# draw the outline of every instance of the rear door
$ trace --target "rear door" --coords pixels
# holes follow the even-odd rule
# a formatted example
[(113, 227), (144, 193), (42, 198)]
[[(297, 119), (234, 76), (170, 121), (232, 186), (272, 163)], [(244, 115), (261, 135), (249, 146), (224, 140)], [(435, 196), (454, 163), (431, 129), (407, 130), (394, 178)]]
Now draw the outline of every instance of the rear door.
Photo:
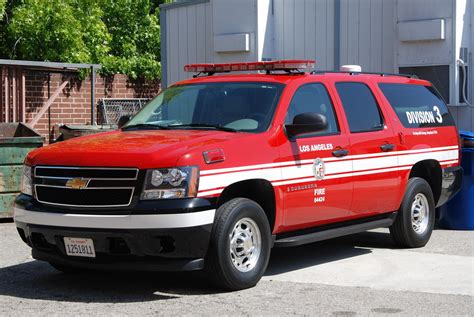
[(295, 230), (335, 221), (339, 221), (347, 217), (352, 197), (352, 163), (345, 158), (349, 153), (349, 139), (346, 133), (342, 132), (338, 119), (340, 115), (335, 109), (326, 87), (323, 83), (315, 82), (301, 85), (295, 92), (288, 108), (285, 120), (286, 124), (292, 123), (295, 116), (302, 113), (313, 112), (323, 114), (328, 119), (328, 128), (324, 131), (316, 133), (302, 135), (286, 142), (280, 146), (280, 153), (282, 164), (282, 180), (278, 185), (283, 186), (284, 206), (284, 213), (283, 224), (286, 230)]
[(386, 212), (395, 211), (398, 207), (399, 190), (401, 182), (401, 177), (398, 168), (398, 160), (396, 152), (400, 145), (398, 136), (394, 132), (388, 119), (384, 115), (371, 89), (367, 84), (359, 82), (339, 82), (335, 85), (345, 112), (350, 132), (349, 136), (350, 140), (352, 162), (353, 166), (354, 196), (350, 210), (351, 216), (355, 217), (372, 215)]

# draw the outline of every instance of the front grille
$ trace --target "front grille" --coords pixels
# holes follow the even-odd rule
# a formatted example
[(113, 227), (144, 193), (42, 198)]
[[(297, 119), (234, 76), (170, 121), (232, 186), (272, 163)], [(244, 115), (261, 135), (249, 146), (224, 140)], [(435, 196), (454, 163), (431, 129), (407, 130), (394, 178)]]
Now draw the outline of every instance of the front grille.
[(84, 177), (96, 179), (111, 179), (134, 180), (137, 178), (138, 169), (131, 169), (103, 168), (105, 169), (97, 168), (91, 168), (87, 167), (81, 168), (69, 167), (65, 167), (39, 166), (35, 168), (35, 177), (56, 177), (54, 178), (62, 177), (69, 178), (80, 177)]
[(77, 167), (37, 166), (34, 170), (34, 181), (35, 195), (38, 202), (52, 205), (74, 207), (122, 207), (129, 206), (132, 200), (138, 175), (138, 169), (132, 168), (111, 168)]

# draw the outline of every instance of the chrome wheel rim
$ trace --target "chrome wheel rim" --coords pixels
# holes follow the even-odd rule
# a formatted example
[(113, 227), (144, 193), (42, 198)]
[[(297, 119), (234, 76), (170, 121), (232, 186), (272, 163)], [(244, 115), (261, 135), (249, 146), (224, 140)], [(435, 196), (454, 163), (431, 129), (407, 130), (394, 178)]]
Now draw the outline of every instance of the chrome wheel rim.
[(261, 234), (257, 224), (251, 218), (243, 218), (236, 223), (229, 237), (230, 243), (230, 255), (231, 261), (236, 269), (241, 272), (247, 272), (253, 269), (256, 265), (260, 256), (262, 243)]
[(411, 208), (411, 212), (412, 226), (414, 231), (418, 234), (422, 234), (426, 231), (428, 227), (430, 214), (429, 213), (429, 205), (428, 200), (424, 194), (419, 193), (414, 197)]

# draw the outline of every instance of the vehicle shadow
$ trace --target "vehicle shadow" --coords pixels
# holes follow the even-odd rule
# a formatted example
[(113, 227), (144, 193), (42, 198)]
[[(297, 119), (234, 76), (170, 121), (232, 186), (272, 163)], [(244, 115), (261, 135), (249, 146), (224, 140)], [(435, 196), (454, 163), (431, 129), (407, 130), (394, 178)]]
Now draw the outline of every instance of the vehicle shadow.
[[(216, 289), (206, 278), (202, 272), (159, 273), (133, 272), (119, 272), (115, 273), (95, 272), (87, 274), (69, 275), (58, 272), (46, 263), (37, 261), (30, 261), (21, 264), (0, 268), (0, 295), (29, 299), (36, 299), (69, 302), (108, 303), (123, 303), (166, 300), (186, 296), (207, 295), (211, 294), (222, 293), (221, 289)], [(385, 232), (367, 232), (360, 234), (292, 248), (277, 248), (272, 250), (272, 254), (266, 276), (270, 276), (324, 263), (328, 263), (342, 259), (363, 255), (371, 252), (371, 248), (390, 248), (394, 246)]]
[(200, 272), (92, 272), (77, 274), (65, 274), (57, 271), (45, 262), (35, 261), (31, 261), (0, 269), (0, 295), (11, 296), (20, 298), (74, 302), (103, 303), (118, 303), (154, 301), (171, 299), (189, 295), (203, 295), (216, 293), (220, 291), (213, 287), (210, 282), (205, 279)]
[(276, 248), (272, 250), (272, 254), (270, 260), (265, 276), (270, 276), (293, 271), (313, 266), (359, 256), (371, 253), (373, 248), (378, 248), (391, 249), (395, 247), (390, 237), (388, 232), (372, 231), (356, 234), (296, 247), (284, 248)]

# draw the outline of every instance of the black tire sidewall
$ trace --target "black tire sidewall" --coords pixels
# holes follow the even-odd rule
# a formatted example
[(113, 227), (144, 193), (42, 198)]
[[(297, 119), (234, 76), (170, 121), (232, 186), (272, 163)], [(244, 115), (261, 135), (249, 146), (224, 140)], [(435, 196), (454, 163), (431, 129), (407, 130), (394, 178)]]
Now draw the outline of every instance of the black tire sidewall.
[[(222, 212), (219, 218), (222, 218), (217, 223), (217, 233), (214, 237), (217, 241), (213, 241), (216, 248), (216, 254), (220, 269), (226, 284), (229, 289), (242, 289), (254, 286), (260, 279), (264, 273), (268, 264), (271, 247), (271, 234), (267, 218), (262, 208), (252, 200), (239, 198), (238, 202), (230, 201), (219, 208), (217, 212)], [(248, 272), (241, 272), (235, 268), (231, 260), (230, 253), (230, 239), (229, 237), (236, 223), (242, 218), (250, 218), (257, 224), (261, 237), (261, 252), (256, 266)], [(229, 209), (229, 206), (235, 205)]]
[[(435, 207), (433, 194), (430, 186), (423, 178), (413, 178), (409, 180), (406, 194), (403, 200), (402, 205), (400, 210), (403, 223), (404, 233), (406, 240), (411, 247), (420, 247), (425, 245), (430, 238), (434, 227), (435, 219)], [(429, 220), (427, 229), (424, 232), (420, 234), (415, 231), (412, 226), (411, 211), (412, 204), (415, 197), (418, 193), (422, 193), (427, 198), (429, 206)]]

